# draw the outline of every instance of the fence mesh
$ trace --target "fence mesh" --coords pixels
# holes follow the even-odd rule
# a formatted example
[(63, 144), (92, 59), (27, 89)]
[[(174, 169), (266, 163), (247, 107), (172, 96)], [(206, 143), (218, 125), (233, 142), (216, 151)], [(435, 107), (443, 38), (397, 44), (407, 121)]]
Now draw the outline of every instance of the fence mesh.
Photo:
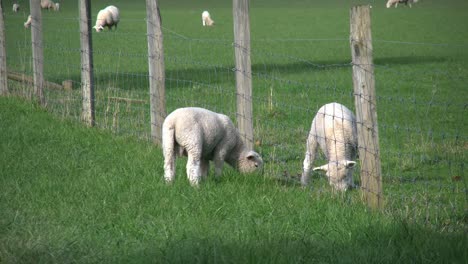
[[(427, 43), (399, 42), (375, 39), (375, 61), (374, 59), (383, 186), (386, 210), (398, 211), (416, 219), (423, 219), (429, 223), (446, 219), (466, 224), (467, 190), (464, 168), (468, 146), (466, 132), (468, 68), (454, 62), (417, 55), (443, 49), (467, 49), (464, 45), (442, 45)], [(313, 117), (322, 105), (332, 102), (339, 102), (354, 111), (354, 101), (349, 40), (346, 35), (340, 39), (262, 38), (252, 34), (251, 44), (255, 148), (265, 159), (264, 175), (295, 184), (299, 182), (305, 150), (305, 145)], [(126, 26), (115, 31), (93, 34), (93, 43), (96, 121), (98, 127), (118, 133), (150, 141), (149, 85), (145, 12), (142, 5), (141, 19), (121, 19)], [(229, 35), (221, 39), (187, 36), (163, 23), (166, 72), (166, 104), (168, 113), (179, 107), (196, 106), (224, 113), (236, 121), (236, 99), (233, 37)], [(82, 101), (80, 86), (80, 37), (78, 16), (59, 15), (43, 11), (44, 80), (61, 85), (68, 80), (72, 85), (71, 91), (45, 88), (46, 107), (62, 118), (80, 120)], [(8, 71), (23, 75), (22, 80), (8, 80), (10, 93), (29, 98), (33, 98), (32, 85), (25, 80), (32, 75), (31, 33), (22, 26), (27, 17), (26, 13), (13, 14), (6, 12), (5, 17)], [(317, 191), (325, 191), (329, 189), (323, 176), (313, 174), (313, 185)], [(385, 57), (385, 50), (396, 44), (402, 47), (404, 54), (398, 58)], [(328, 60), (324, 61), (322, 53), (332, 45)], [(446, 92), (447, 89), (460, 91), (458, 98)], [(327, 162), (321, 154), (316, 161), (317, 166)], [(425, 67), (414, 67), (413, 63), (427, 62)], [(355, 178), (359, 184), (359, 170), (355, 170)]]

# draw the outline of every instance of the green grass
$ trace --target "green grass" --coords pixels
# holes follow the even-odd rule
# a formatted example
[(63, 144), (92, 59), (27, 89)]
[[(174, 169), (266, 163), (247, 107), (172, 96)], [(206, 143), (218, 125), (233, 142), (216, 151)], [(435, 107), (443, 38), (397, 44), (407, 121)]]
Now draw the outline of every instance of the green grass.
[[(93, 33), (97, 129), (84, 129), (68, 122), (80, 119), (81, 104), (79, 35), (77, 3), (71, 1), (61, 2), (61, 12), (43, 12), (45, 80), (60, 83), (67, 78), (74, 81), (73, 92), (46, 91), (47, 110), (66, 124), (60, 138), (44, 113), (37, 116), (16, 100), (6, 102), (5, 116), (13, 108), (35, 116), (26, 123), (37, 124), (27, 129), (19, 122), (10, 121), (10, 126), (1, 125), (1, 129), (17, 129), (0, 134), (5, 137), (40, 132), (20, 140), (1, 140), (2, 150), (8, 147), (15, 153), (2, 159), (2, 181), (6, 182), (4, 198), (10, 202), (1, 204), (8, 214), (1, 226), (10, 233), (2, 242), (10, 248), (0, 252), (10, 263), (37, 251), (45, 260), (95, 262), (101, 257), (107, 260), (121, 256), (145, 260), (152, 257), (185, 260), (194, 252), (203, 260), (215, 262), (269, 260), (297, 260), (301, 257), (319, 262), (347, 262), (346, 257), (338, 261), (339, 253), (349, 256), (350, 261), (377, 262), (376, 255), (388, 247), (388, 254), (381, 262), (409, 261), (412, 254), (420, 257), (416, 263), (443, 258), (457, 242), (440, 245), (447, 235), (466, 233), (468, 208), (466, 168), (467, 133), (466, 106), (468, 99), (468, 25), (466, 21), (467, 2), (463, 0), (422, 0), (412, 8), (385, 9), (385, 1), (287, 1), (251, 1), (251, 36), (254, 97), (254, 135), (262, 143), (256, 147), (266, 162), (262, 177), (251, 178), (239, 175), (228, 169), (220, 182), (208, 180), (198, 192), (190, 189), (185, 178), (184, 159), (178, 165), (178, 182), (172, 189), (162, 184), (162, 163), (159, 150), (149, 144), (149, 103), (115, 101), (112, 97), (123, 97), (148, 101), (148, 82), (145, 2), (117, 1), (111, 2), (121, 8), (121, 22), (117, 31)], [(359, 3), (372, 3), (372, 30), (384, 197), (384, 216), (367, 215), (361, 206), (360, 191), (353, 191), (344, 198), (332, 198), (323, 175), (314, 174), (311, 188), (304, 192), (298, 189), (296, 176), (301, 173), (306, 138), (312, 117), (320, 105), (337, 100), (353, 109), (351, 57), (349, 45), (349, 7)], [(231, 1), (206, 0), (202, 1), (160, 1), (164, 35), (167, 111), (184, 106), (202, 106), (236, 118), (233, 36)], [(32, 74), (30, 32), (22, 27), (28, 13), (27, 3), (22, 3), (22, 12), (13, 15), (9, 7), (12, 1), (4, 1), (8, 70)], [(274, 211), (286, 219), (259, 218), (268, 225), (251, 222), (267, 210), (269, 201), (278, 206)], [(11, 93), (28, 97), (32, 94), (31, 88), (10, 80)], [(201, 27), (200, 15), (207, 8), (217, 23), (213, 28)], [(344, 230), (351, 223), (339, 221), (329, 227), (329, 221), (343, 218), (343, 214), (351, 214), (344, 221), (353, 220), (354, 230), (350, 238)], [(30, 201), (44, 201), (25, 216), (16, 212)], [(92, 1), (92, 19), (109, 1)], [(189, 222), (191, 213), (196, 220), (196, 227), (178, 230), (176, 224)], [(366, 228), (380, 247), (373, 248), (367, 245)], [(41, 198), (52, 193), (54, 197), (69, 196), (61, 202)], [(274, 252), (299, 252), (282, 257), (269, 252), (269, 248)], [(249, 252), (258, 251), (258, 259), (248, 254), (236, 254), (242, 250)], [(50, 177), (73, 175), (69, 182)], [(63, 232), (59, 230), (64, 222), (74, 227)], [(186, 248), (187, 255), (177, 254), (175, 248)], [(59, 223), (42, 218), (52, 214)], [(235, 201), (246, 196), (240, 208)], [(104, 246), (106, 239), (114, 241), (113, 245)], [(121, 209), (129, 213), (120, 220)], [(178, 214), (184, 207), (192, 212)], [(327, 228), (324, 236), (319, 231), (322, 226)], [(204, 219), (213, 215), (216, 223)], [(417, 242), (402, 240), (414, 236)], [(287, 206), (298, 207), (288, 213)], [(257, 214), (242, 215), (258, 209)], [(39, 234), (31, 230), (47, 229)], [(359, 170), (354, 177), (359, 184)], [(166, 219), (153, 222), (152, 217)], [(106, 207), (111, 199), (115, 206)], [(117, 232), (126, 227), (125, 235)], [(99, 235), (94, 234), (96, 230), (105, 230)], [(155, 212), (171, 212), (162, 216)], [(224, 207), (224, 200), (233, 202)], [(321, 156), (316, 164), (325, 162)], [(123, 244), (119, 254), (113, 254)], [(196, 215), (200, 206), (206, 207)], [(55, 210), (51, 205), (62, 205)]]
[[(272, 181), (268, 176), (252, 175), (244, 176), (228, 169), (220, 180), (210, 178), (198, 189), (192, 188), (181, 174), (172, 187), (163, 182), (162, 155), (159, 149), (150, 145), (95, 129), (88, 129), (74, 123), (61, 121), (32, 104), (13, 98), (0, 98), (0, 212), (0, 262), (5, 263), (67, 263), (72, 262), (141, 263), (150, 262), (165, 263), (312, 263), (388, 263), (401, 262), (434, 263), (440, 262), (463, 263), (467, 261), (467, 238), (464, 232), (440, 232), (385, 213), (370, 213), (353, 194), (341, 196), (304, 190), (279, 181)], [(179, 162), (177, 169), (183, 171), (183, 164)]]

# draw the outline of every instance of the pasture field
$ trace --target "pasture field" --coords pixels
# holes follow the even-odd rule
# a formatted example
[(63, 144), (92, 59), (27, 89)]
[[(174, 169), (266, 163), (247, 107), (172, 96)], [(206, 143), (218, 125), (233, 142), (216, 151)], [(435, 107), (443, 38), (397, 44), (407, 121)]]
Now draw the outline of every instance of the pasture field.
[(88, 129), (74, 123), (60, 120), (34, 105), (15, 98), (0, 98), (0, 212), (0, 263), (325, 263), (441, 263), (464, 263), (468, 260), (466, 232), (460, 231), (440, 231), (389, 213), (372, 213), (349, 193), (343, 196), (312, 192), (256, 175), (241, 175), (227, 168), (219, 181), (210, 178), (198, 189), (191, 188), (184, 177), (179, 177), (173, 186), (167, 186), (162, 178), (163, 166), (161, 151), (151, 145), (95, 129)]
[[(170, 188), (163, 184), (161, 150), (149, 143), (148, 68), (145, 1), (92, 0), (93, 22), (98, 10), (111, 3), (121, 8), (121, 22), (115, 32), (92, 33), (94, 54), (97, 129), (85, 129), (69, 120), (79, 120), (81, 103), (78, 4), (72, 1), (61, 2), (61, 12), (43, 12), (44, 65), (45, 79), (52, 82), (73, 81), (74, 89), (70, 92), (46, 90), (47, 109), (54, 117), (16, 99), (1, 99), (0, 106), (0, 195), (0, 262), (152, 262), (268, 262), (277, 263), (312, 262), (343, 263), (438, 262), (463, 263), (467, 261), (468, 203), (466, 175), (468, 78), (468, 24), (466, 20), (467, 0), (422, 0), (413, 7), (385, 8), (385, 1), (343, 1), (333, 0), (301, 1), (257, 0), (251, 2), (251, 46), (254, 117), (256, 149), (267, 162), (261, 176), (243, 176), (228, 168), (220, 180), (209, 179), (200, 190), (192, 190), (185, 178), (185, 159), (177, 163), (177, 183)], [(321, 105), (335, 100), (354, 109), (349, 41), (349, 7), (363, 3), (372, 5), (372, 32), (385, 209), (379, 213), (371, 213), (362, 205), (359, 189), (338, 197), (331, 193), (323, 175), (314, 174), (311, 187), (304, 190), (298, 186), (307, 135), (313, 115)], [(160, 2), (163, 26), (166, 73), (167, 112), (183, 106), (202, 106), (236, 118), (232, 7), (231, 1), (164, 0)], [(23, 28), (28, 12), (28, 1), (19, 1), (23, 9), (15, 15), (11, 10), (12, 1), (2, 1), (5, 15), (8, 70), (32, 75), (30, 31)], [(31, 88), (21, 83), (9, 81), (12, 95), (31, 97)], [(211, 28), (201, 27), (201, 11), (208, 9), (217, 25)], [(354, 177), (359, 184), (358, 168)], [(320, 156), (317, 165), (325, 161)]]

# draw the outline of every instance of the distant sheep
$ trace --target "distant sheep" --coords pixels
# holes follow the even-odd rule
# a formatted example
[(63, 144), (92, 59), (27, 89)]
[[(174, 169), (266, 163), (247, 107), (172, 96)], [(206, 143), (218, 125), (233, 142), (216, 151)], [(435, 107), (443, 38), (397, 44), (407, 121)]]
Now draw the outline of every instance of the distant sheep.
[(175, 164), (176, 156), (188, 156), (187, 167), (186, 165), (187, 176), (192, 186), (198, 186), (202, 178), (207, 176), (209, 169), (209, 160), (213, 161), (215, 166), (215, 175), (220, 177), (224, 161), (242, 173), (251, 173), (258, 169), (263, 165), (263, 161), (260, 155), (254, 151), (247, 148), (244, 144), (236, 128), (228, 116), (210, 111), (206, 109), (194, 107), (180, 108), (168, 115), (163, 124), (162, 133), (164, 164), (164, 177), (167, 183), (173, 182), (175, 178)]
[(117, 30), (117, 26), (120, 20), (119, 10), (116, 6), (111, 5), (99, 11), (97, 17), (95, 26), (92, 28), (96, 29), (96, 32), (100, 32), (105, 28), (103, 27), (108, 27), (110, 31), (114, 25)]
[(393, 5), (394, 5), (396, 9), (399, 3), (402, 4), (409, 5), (410, 9), (412, 7), (412, 3), (415, 3), (419, 1), (417, 0), (388, 0), (386, 7), (389, 8)]
[(48, 9), (49, 11), (52, 10), (56, 11), (56, 6), (54, 2), (50, 0), (41, 0), (41, 8), (44, 9)]
[(17, 3), (14, 3), (13, 6), (12, 10), (14, 11), (12, 12), (16, 12), (15, 13), (19, 11), (20, 7), (21, 6)]
[(55, 7), (54, 10), (56, 11), (60, 11), (60, 4), (59, 3), (55, 3)]
[(214, 21), (212, 20), (208, 11), (203, 11), (202, 16), (202, 25), (205, 26), (212, 26), (214, 25)]
[(330, 103), (321, 107), (312, 122), (311, 129), (307, 141), (305, 158), (303, 164), (303, 173), (301, 179), (302, 186), (307, 186), (311, 167), (314, 161), (319, 147), (326, 156), (328, 163), (322, 166), (312, 169), (315, 171), (325, 171), (330, 184), (335, 190), (345, 191), (349, 188), (354, 186), (352, 176), (353, 172), (353, 168), (356, 164), (355, 160), (357, 153), (357, 136), (356, 119), (353, 113), (343, 105), (336, 103)]
[(24, 27), (27, 28), (29, 28), (30, 27), (32, 22), (32, 18), (31, 15), (29, 15), (26, 22), (24, 23)]

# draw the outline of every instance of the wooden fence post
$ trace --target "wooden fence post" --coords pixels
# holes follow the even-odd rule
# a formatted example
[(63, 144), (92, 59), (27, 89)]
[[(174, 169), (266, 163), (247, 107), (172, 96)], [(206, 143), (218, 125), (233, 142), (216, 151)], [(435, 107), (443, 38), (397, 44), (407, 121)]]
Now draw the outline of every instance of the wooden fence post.
[(147, 20), (148, 57), (149, 71), (150, 99), (151, 132), (151, 138), (154, 143), (158, 145), (162, 145), (162, 125), (166, 116), (165, 87), (165, 66), (164, 61), (163, 38), (161, 27), (161, 19), (157, 0), (146, 0)]
[(236, 73), (237, 105), (237, 120), (239, 131), (244, 142), (248, 148), (252, 149), (254, 140), (253, 135), (252, 93), (252, 78), (250, 52), (250, 32), (249, 9), (249, 0), (233, 0), (234, 33), (234, 44), (236, 68), (235, 75)]
[(87, 126), (95, 126), (95, 101), (94, 90), (93, 67), (93, 59), (91, 25), (91, 0), (79, 0), (80, 20), (80, 35), (81, 57), (81, 73), (82, 105), (82, 120)]
[(6, 53), (5, 29), (3, 11), (3, 1), (0, 0), (0, 54), (0, 95), (8, 95), (7, 76)]
[(44, 80), (43, 73), (43, 65), (44, 61), (43, 54), (43, 49), (42, 26), (42, 17), (40, 4), (40, 0), (30, 0), (30, 14), (32, 19), (31, 28), (32, 49), (33, 61), (34, 94), (36, 95), (37, 99), (41, 105), (45, 105), (45, 100), (43, 90), (43, 84)]
[(361, 162), (361, 188), (364, 199), (371, 208), (381, 208), (383, 202), (382, 189), (380, 156), (376, 105), (375, 84), (373, 63), (370, 10), (369, 6), (356, 6), (351, 8), (350, 13), (350, 44), (352, 55), (353, 81), (358, 135), (359, 155)]

